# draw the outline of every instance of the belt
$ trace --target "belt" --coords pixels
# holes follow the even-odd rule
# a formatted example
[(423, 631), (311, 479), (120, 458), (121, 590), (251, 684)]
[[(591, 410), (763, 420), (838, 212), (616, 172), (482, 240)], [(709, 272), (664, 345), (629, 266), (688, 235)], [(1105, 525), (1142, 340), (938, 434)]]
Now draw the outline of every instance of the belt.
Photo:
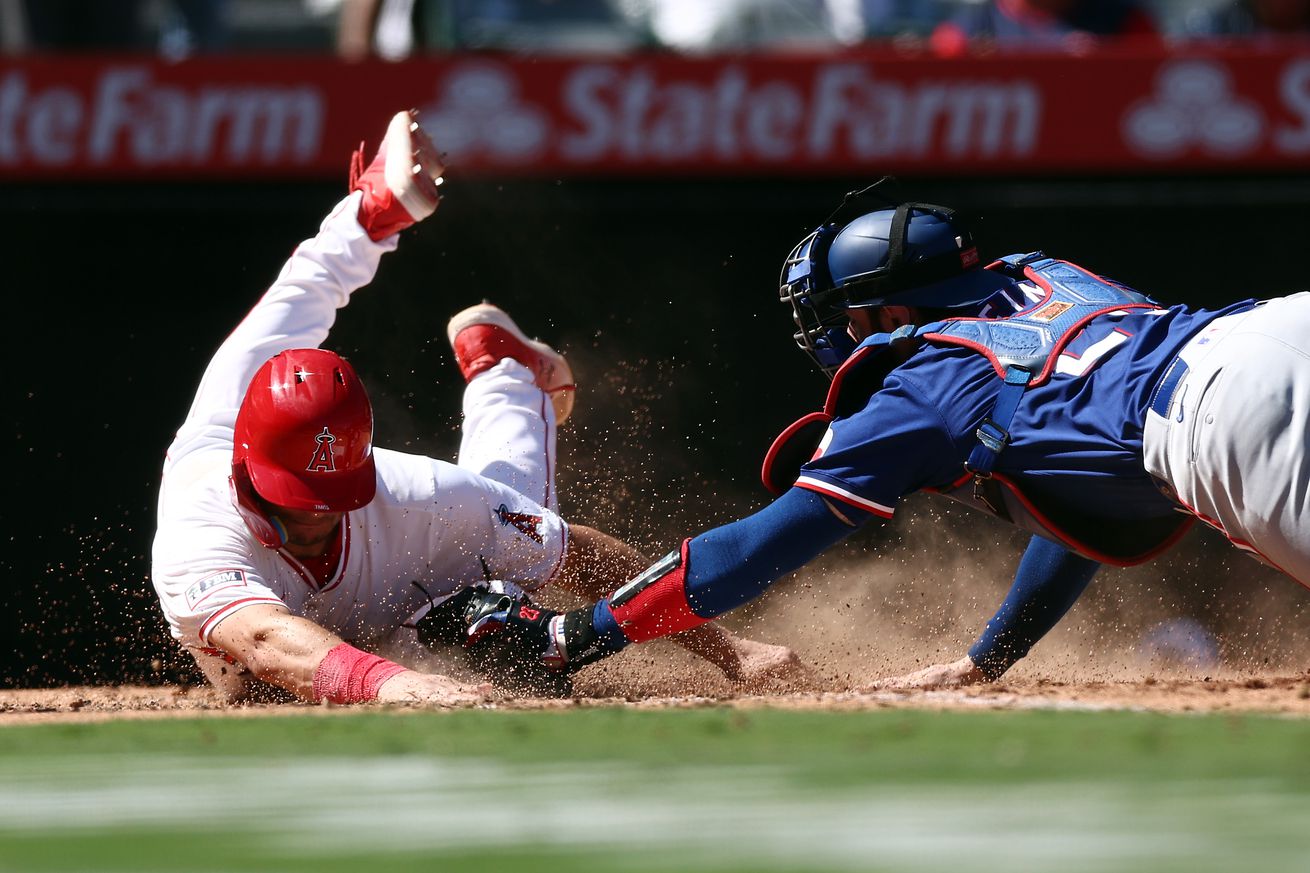
[(1196, 365), (1208, 352), (1213, 345), (1226, 336), (1252, 311), (1252, 308), (1214, 319), (1197, 334), (1184, 343), (1166, 369), (1152, 393), (1148, 409), (1163, 417), (1167, 418), (1180, 385), (1189, 373), (1188, 358)]
[(1179, 385), (1186, 376), (1189, 370), (1187, 363), (1180, 357), (1175, 357), (1154, 390), (1149, 407), (1152, 412), (1167, 418), (1176, 392)]

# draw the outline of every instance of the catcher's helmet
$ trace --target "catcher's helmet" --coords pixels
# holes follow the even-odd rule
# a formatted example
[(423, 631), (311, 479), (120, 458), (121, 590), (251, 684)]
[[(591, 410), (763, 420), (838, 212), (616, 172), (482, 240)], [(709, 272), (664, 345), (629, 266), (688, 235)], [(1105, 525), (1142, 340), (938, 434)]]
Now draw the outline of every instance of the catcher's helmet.
[(843, 226), (830, 223), (817, 228), (796, 246), (784, 264), (780, 281), (780, 298), (791, 307), (798, 330), (794, 338), (825, 373), (831, 376), (857, 345), (847, 332), (847, 309), (894, 305), (940, 309), (965, 309), (978, 307), (996, 292), (1013, 284), (1004, 275), (983, 269), (971, 231), (950, 208), (920, 203), (908, 203), (863, 214)]
[(259, 540), (269, 547), (281, 547), (285, 538), (278, 524), (263, 513), (255, 496), (278, 506), (317, 512), (347, 512), (368, 504), (375, 494), (376, 478), (372, 447), (373, 415), (365, 389), (349, 362), (334, 353), (319, 349), (294, 349), (277, 354), (260, 367), (250, 383), (236, 418), (232, 466), (232, 485), (238, 508)]

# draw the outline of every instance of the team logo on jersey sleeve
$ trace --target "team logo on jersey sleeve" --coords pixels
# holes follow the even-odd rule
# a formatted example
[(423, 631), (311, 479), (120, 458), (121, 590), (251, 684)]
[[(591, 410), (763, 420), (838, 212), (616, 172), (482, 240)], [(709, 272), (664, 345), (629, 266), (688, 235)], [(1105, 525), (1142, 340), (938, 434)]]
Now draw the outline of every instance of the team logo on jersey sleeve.
[(200, 602), (216, 591), (227, 588), (246, 584), (246, 574), (240, 569), (229, 569), (206, 577), (191, 585), (185, 592), (186, 601), (190, 607), (194, 607)]
[(335, 463), (332, 446), (336, 439), (325, 424), (322, 433), (315, 435), (317, 446), (306, 470), (312, 472), (335, 472)]
[(494, 511), (503, 526), (512, 526), (538, 544), (545, 542), (539, 528), (542, 521), (542, 516), (510, 511), (506, 504), (502, 504)]

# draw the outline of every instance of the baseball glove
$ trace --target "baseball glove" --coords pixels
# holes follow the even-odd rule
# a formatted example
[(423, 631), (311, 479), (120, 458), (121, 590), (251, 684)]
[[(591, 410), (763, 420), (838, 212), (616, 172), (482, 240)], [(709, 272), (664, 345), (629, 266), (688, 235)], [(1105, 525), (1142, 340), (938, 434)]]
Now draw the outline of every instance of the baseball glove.
[[(490, 633), (473, 638), (469, 638), (467, 614), (471, 608), (476, 609), (491, 593), (482, 587), (468, 587), (435, 606), (416, 625), (419, 641), (428, 648), (457, 647), (463, 651), (463, 659), (467, 666), (502, 691), (510, 695), (552, 698), (567, 698), (573, 695), (572, 675), (566, 671), (550, 668), (543, 662), (535, 649), (512, 633)], [(527, 597), (495, 596), (509, 598), (514, 604), (531, 604)]]

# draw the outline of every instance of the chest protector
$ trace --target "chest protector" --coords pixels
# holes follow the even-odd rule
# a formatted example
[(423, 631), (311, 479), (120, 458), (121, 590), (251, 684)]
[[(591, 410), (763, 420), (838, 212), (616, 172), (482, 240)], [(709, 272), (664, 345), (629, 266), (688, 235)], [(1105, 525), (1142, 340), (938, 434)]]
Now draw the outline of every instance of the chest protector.
[(833, 420), (859, 411), (905, 355), (891, 352), (911, 351), (926, 343), (966, 347), (988, 358), (1002, 383), (994, 408), (977, 429), (975, 443), (957, 481), (932, 490), (1059, 543), (1084, 556), (1103, 563), (1124, 566), (1145, 562), (1173, 544), (1191, 524), (1191, 516), (1172, 514), (1148, 521), (1090, 517), (1064, 502), (1026, 492), (1014, 478), (994, 471), (998, 458), (1010, 441), (1009, 427), (1025, 390), (1050, 380), (1062, 351), (1095, 317), (1133, 309), (1157, 309), (1157, 304), (1138, 292), (1096, 276), (1071, 263), (1046, 257), (1039, 252), (1004, 258), (988, 266), (1017, 280), (1032, 282), (1045, 292), (1041, 301), (1014, 315), (998, 318), (956, 318), (919, 326), (907, 325), (890, 334), (875, 334), (861, 343), (834, 376), (823, 411), (807, 415), (786, 429), (774, 442), (765, 459), (762, 478), (769, 491), (779, 495), (792, 485), (802, 465), (816, 456), (816, 447)]

